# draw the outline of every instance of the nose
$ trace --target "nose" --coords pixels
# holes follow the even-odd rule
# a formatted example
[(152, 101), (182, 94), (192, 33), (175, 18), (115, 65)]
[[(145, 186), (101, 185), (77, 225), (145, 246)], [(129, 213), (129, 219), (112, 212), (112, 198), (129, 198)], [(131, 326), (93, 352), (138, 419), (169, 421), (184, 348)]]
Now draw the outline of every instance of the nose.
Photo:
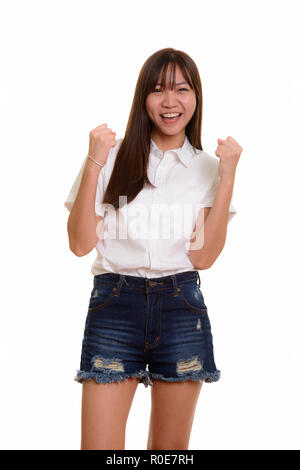
[(174, 102), (176, 102), (176, 98), (173, 92), (171, 91), (165, 91), (165, 94), (164, 92), (162, 103), (167, 106), (172, 107)]

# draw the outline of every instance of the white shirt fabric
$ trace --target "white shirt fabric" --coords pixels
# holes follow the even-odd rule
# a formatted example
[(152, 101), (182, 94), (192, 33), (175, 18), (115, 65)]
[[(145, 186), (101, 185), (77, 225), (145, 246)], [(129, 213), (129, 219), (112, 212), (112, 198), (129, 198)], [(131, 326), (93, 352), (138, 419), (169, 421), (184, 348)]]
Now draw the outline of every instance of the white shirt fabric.
[[(106, 205), (102, 203), (105, 190), (109, 182), (122, 138), (116, 140), (117, 144), (111, 148), (106, 163), (100, 171), (95, 200), (95, 212), (103, 217), (104, 225), (96, 247), (97, 255), (91, 267), (92, 274), (96, 275), (108, 272), (150, 278), (160, 277), (196, 269), (191, 262), (188, 255), (190, 241), (199, 211), (202, 207), (212, 207), (220, 179), (218, 172), (219, 159), (201, 150), (193, 148), (186, 136), (183, 146), (163, 153), (151, 138), (148, 172), (149, 179), (154, 186), (145, 185), (134, 200), (120, 208), (118, 212), (114, 210), (104, 211)], [(77, 195), (87, 156), (63, 205), (70, 211)], [(236, 213), (232, 197), (228, 215), (228, 223)]]

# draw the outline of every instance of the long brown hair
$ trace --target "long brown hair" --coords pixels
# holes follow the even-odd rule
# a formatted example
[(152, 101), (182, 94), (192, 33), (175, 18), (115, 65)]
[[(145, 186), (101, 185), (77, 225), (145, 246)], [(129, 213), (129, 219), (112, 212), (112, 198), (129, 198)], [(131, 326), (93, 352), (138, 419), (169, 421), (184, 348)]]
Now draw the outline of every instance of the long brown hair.
[(146, 60), (139, 73), (132, 105), (124, 137), (120, 145), (111, 176), (104, 195), (103, 204), (110, 204), (119, 209), (119, 196), (127, 196), (127, 203), (131, 202), (143, 188), (145, 184), (152, 185), (148, 178), (147, 173), (153, 124), (147, 113), (145, 105), (146, 99), (149, 93), (154, 91), (161, 71), (162, 71), (161, 88), (165, 87), (167, 68), (171, 63), (172, 85), (173, 90), (175, 79), (175, 69), (177, 64), (190, 87), (194, 90), (196, 97), (196, 108), (192, 117), (185, 129), (186, 135), (194, 148), (202, 150), (201, 139), (202, 107), (202, 89), (200, 77), (197, 66), (190, 56), (183, 51), (170, 48), (164, 48), (154, 53)]

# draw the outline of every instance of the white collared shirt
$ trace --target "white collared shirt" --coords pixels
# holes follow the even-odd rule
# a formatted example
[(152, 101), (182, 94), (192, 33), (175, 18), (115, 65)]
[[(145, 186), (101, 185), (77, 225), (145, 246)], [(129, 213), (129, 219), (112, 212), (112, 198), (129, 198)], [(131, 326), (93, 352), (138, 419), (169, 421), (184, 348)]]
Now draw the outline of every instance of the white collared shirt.
[[(211, 156), (202, 150), (194, 149), (186, 136), (184, 143), (181, 148), (169, 150), (163, 153), (151, 138), (148, 172), (148, 177), (154, 187), (145, 185), (136, 198), (116, 211), (112, 207), (107, 211), (102, 203), (105, 190), (108, 184), (122, 139), (117, 139), (117, 144), (111, 148), (106, 162), (99, 174), (95, 203), (95, 212), (103, 217), (103, 224), (100, 237), (96, 246), (97, 256), (91, 268), (92, 275), (102, 274), (107, 272), (151, 278), (160, 277), (196, 269), (191, 262), (188, 255), (191, 239), (199, 210), (204, 207), (211, 207), (220, 181), (218, 172), (219, 158)], [(87, 157), (86, 157), (63, 206), (70, 211), (77, 195)], [(228, 223), (236, 213), (232, 197), (228, 215)]]

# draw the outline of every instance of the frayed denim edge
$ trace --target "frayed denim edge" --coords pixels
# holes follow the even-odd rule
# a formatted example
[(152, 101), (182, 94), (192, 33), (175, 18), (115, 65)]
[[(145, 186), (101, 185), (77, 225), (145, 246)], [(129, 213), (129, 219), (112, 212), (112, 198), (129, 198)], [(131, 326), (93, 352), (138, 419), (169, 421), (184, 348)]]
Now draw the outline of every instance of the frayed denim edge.
[(202, 380), (203, 381), (207, 383), (215, 382), (219, 380), (220, 378), (221, 371), (217, 370), (213, 372), (209, 372), (202, 369), (201, 371), (192, 371), (184, 375), (176, 377), (177, 378), (171, 377), (164, 377), (163, 375), (149, 372), (150, 378), (151, 379), (155, 379), (170, 382), (180, 382), (189, 380), (196, 381)]
[(83, 379), (92, 380), (94, 377), (97, 383), (109, 383), (118, 382), (132, 377), (140, 379), (139, 383), (143, 383), (146, 388), (153, 385), (152, 379), (155, 379), (170, 382), (181, 382), (189, 380), (196, 381), (202, 380), (207, 383), (215, 382), (220, 379), (221, 370), (217, 370), (213, 372), (209, 372), (202, 369), (201, 371), (192, 371), (182, 376), (174, 377), (164, 377), (162, 374), (154, 373), (142, 370), (132, 374), (120, 374), (114, 373), (113, 375), (109, 374), (107, 375), (102, 373), (96, 372), (77, 371), (77, 376), (73, 379), (81, 384)]
[(91, 380), (94, 378), (97, 383), (108, 383), (119, 382), (126, 379), (131, 378), (140, 378), (139, 383), (143, 383), (147, 389), (148, 385), (152, 386), (153, 384), (149, 376), (149, 372), (147, 371), (141, 370), (135, 373), (129, 374), (120, 374), (114, 373), (111, 376), (111, 370), (109, 374), (94, 372), (93, 371), (89, 372), (77, 370), (77, 374), (74, 378), (74, 380), (81, 384), (83, 379)]

